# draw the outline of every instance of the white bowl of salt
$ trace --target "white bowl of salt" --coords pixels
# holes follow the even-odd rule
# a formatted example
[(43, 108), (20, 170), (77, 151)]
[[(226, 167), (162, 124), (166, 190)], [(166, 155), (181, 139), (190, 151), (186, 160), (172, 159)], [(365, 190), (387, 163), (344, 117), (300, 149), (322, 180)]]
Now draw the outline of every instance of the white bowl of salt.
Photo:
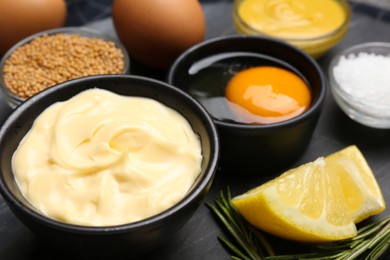
[(359, 123), (370, 127), (386, 129), (390, 128), (390, 43), (384, 42), (371, 42), (356, 45), (344, 50), (335, 56), (330, 64), (329, 71), (329, 75), (331, 90), (336, 102), (345, 113), (352, 119)]

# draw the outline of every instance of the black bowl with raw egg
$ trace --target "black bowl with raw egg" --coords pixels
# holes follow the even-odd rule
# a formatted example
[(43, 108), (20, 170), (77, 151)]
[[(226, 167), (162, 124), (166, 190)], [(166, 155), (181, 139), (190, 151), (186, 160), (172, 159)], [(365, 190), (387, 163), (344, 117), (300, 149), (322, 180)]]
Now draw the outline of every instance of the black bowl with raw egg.
[[(0, 191), (9, 207), (20, 220), (35, 233), (54, 247), (62, 250), (66, 253), (74, 256), (87, 257), (102, 257), (107, 260), (111, 257), (129, 259), (146, 253), (166, 242), (189, 220), (201, 203), (211, 185), (217, 167), (219, 156), (219, 141), (216, 128), (206, 110), (195, 100), (184, 92), (163, 82), (142, 77), (123, 75), (100, 75), (74, 79), (44, 90), (26, 101), (16, 108), (0, 129), (0, 152), (1, 156), (0, 181)], [(38, 212), (24, 196), (20, 190), (13, 171), (12, 158), (14, 153), (22, 139), (31, 128), (36, 118), (48, 107), (56, 102), (68, 100), (79, 93), (93, 88), (107, 90), (120, 95), (150, 98), (156, 100), (177, 111), (186, 118), (193, 130), (199, 137), (202, 157), (199, 174), (183, 198), (171, 207), (156, 215), (132, 223), (108, 226), (93, 226), (69, 224), (46, 216)]]
[(322, 71), (318, 65), (309, 55), (289, 44), (275, 39), (258, 36), (231, 35), (210, 39), (187, 50), (175, 61), (169, 71), (167, 82), (187, 92), (201, 103), (212, 116), (220, 135), (221, 147), (221, 167), (233, 172), (238, 171), (242, 174), (260, 174), (285, 169), (300, 157), (308, 146), (317, 123), (325, 98), (327, 90), (327, 82)]

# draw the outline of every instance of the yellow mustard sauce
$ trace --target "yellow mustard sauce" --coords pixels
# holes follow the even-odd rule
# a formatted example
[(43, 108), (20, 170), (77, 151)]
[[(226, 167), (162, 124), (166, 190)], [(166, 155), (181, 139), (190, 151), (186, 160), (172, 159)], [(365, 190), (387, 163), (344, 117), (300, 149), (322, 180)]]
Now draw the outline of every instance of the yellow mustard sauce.
[(338, 42), (345, 33), (348, 28), (343, 29), (343, 26), (349, 17), (348, 11), (345, 5), (343, 6), (340, 1), (332, 0), (245, 0), (236, 2), (236, 11), (241, 23), (236, 22), (238, 31), (245, 34), (256, 34), (256, 32), (267, 35), (283, 39), (307, 51), (313, 56), (318, 56)]

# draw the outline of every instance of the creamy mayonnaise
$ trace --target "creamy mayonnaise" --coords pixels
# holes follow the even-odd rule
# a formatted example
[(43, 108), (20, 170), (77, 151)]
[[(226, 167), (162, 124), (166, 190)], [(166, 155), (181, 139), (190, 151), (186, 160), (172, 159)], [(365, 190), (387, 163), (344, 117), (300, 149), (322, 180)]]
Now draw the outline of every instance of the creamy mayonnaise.
[(201, 170), (202, 155), (200, 141), (185, 118), (176, 111), (154, 100), (140, 97), (125, 97), (101, 89), (92, 89), (83, 92), (64, 102), (56, 103), (45, 110), (35, 121), (31, 129), (24, 138), (15, 152), (12, 161), (13, 170), (21, 191), (37, 210), (54, 219), (71, 224), (94, 226), (104, 226), (124, 224), (140, 220), (162, 212), (180, 201), (191, 187)]

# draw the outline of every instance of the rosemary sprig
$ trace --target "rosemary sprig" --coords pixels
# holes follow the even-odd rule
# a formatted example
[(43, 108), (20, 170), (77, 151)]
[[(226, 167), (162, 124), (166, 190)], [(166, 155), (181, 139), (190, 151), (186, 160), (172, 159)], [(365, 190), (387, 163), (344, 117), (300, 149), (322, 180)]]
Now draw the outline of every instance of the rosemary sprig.
[(240, 214), (231, 202), (231, 195), (228, 189), (226, 197), (222, 191), (215, 199), (215, 206), (208, 203), (205, 204), (209, 207), (233, 238), (232, 242), (225, 238), (219, 236), (219, 241), (232, 253), (231, 258), (235, 260), (284, 260), (293, 259), (340, 260), (347, 260), (358, 259), (373, 260), (378, 259), (390, 248), (390, 215), (378, 221), (359, 228), (357, 236), (350, 239), (329, 243), (320, 244), (311, 246), (310, 252), (306, 253), (290, 255), (276, 255), (270, 244), (265, 238), (263, 234), (248, 223)]
[(271, 246), (260, 231), (254, 228), (243, 218), (232, 204), (230, 191), (228, 190), (227, 198), (222, 191), (221, 191), (219, 196), (216, 197), (215, 202), (215, 206), (209, 203), (205, 203), (213, 212), (231, 235), (234, 239), (233, 243), (223, 237), (218, 237), (219, 241), (229, 250), (234, 254), (230, 258), (237, 260), (261, 260), (265, 259), (266, 255), (271, 256), (275, 254)]

